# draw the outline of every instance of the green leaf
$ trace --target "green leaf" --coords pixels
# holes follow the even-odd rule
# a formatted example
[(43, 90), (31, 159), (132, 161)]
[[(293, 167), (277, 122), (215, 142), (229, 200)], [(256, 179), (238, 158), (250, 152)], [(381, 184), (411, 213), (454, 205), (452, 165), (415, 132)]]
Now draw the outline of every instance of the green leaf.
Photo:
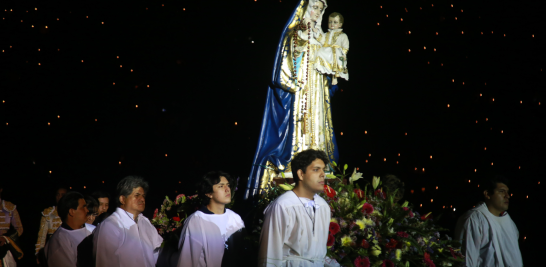
[(338, 177), (337, 176), (332, 174), (329, 174), (325, 176), (330, 179), (334, 179)]
[(336, 167), (337, 167), (337, 165), (335, 161), (330, 162)]
[(344, 167), (343, 171), (347, 170), (348, 166), (349, 165), (345, 164)]
[(281, 174), (282, 178), (285, 178), (284, 172), (281, 171)]

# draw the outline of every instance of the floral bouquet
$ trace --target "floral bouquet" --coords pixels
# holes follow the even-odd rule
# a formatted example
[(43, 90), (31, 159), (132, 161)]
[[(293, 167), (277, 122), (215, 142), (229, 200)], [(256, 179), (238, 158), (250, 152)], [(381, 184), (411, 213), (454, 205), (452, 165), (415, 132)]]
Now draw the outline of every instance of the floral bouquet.
[(323, 196), (330, 206), (332, 213), (328, 242), (328, 256), (336, 260), (343, 266), (355, 266), (359, 267), (380, 266), (392, 267), (397, 266), (427, 266), (427, 267), (456, 265), (464, 260), (459, 250), (460, 244), (452, 240), (449, 236), (445, 235), (441, 238), (440, 232), (445, 230), (434, 224), (431, 213), (422, 216), (416, 212), (412, 211), (412, 206), (406, 201), (401, 205), (395, 202), (396, 189), (392, 192), (386, 192), (381, 186), (380, 177), (373, 177), (372, 188), (368, 189), (368, 183), (363, 190), (354, 182), (362, 178), (362, 174), (354, 171), (346, 185), (342, 182), (346, 175), (347, 164), (341, 172), (333, 162), (338, 174), (329, 176), (330, 185), (326, 185)]
[[(460, 244), (446, 235), (441, 238), (440, 231), (447, 231), (435, 225), (431, 213), (422, 215), (412, 210), (412, 206), (407, 201), (400, 205), (395, 200), (397, 190), (390, 192), (381, 187), (380, 177), (374, 177), (370, 187), (369, 183), (362, 189), (355, 182), (362, 178), (362, 174), (354, 171), (351, 176), (345, 173), (347, 165), (341, 171), (333, 161), (332, 166), (336, 171), (336, 175), (329, 174), (321, 196), (328, 202), (331, 210), (331, 220), (327, 245), (328, 249), (327, 256), (335, 260), (342, 266), (368, 267), (372, 266), (391, 267), (398, 266), (402, 267), (417, 266), (433, 267), (438, 266), (455, 266), (463, 261), (463, 256), (460, 252)], [(292, 185), (282, 184), (267, 192), (267, 196), (263, 197), (264, 202), (271, 201), (284, 191), (293, 189)]]
[(188, 215), (194, 212), (199, 205), (198, 203), (200, 202), (197, 195), (187, 197), (183, 194), (179, 194), (173, 202), (167, 195), (160, 208), (155, 210), (151, 222), (157, 229), (159, 234), (163, 236), (171, 232), (175, 231), (183, 225), (183, 220), (187, 218)]

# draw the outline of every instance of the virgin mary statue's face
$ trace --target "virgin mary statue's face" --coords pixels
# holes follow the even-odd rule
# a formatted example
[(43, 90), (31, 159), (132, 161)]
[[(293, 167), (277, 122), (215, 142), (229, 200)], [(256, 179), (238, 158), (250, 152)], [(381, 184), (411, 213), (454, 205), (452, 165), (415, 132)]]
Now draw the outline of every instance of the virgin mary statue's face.
[(310, 11), (311, 16), (311, 20), (315, 22), (320, 18), (324, 9), (324, 5), (321, 1), (317, 1), (312, 7), (311, 5), (311, 13)]

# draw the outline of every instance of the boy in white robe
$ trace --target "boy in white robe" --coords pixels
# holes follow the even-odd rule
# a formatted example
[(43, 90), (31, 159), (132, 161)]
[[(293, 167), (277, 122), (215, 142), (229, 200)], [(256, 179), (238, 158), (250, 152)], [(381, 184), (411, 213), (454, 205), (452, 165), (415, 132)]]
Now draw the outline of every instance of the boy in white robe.
[(140, 267), (154, 267), (156, 264), (158, 253), (163, 240), (149, 220), (141, 214), (145, 208), (145, 198), (149, 187), (147, 182), (140, 177), (128, 176), (121, 180), (117, 186), (117, 195), (118, 207), (115, 212), (97, 226), (94, 233), (93, 246), (93, 252), (96, 262), (96, 267), (119, 267), (123, 266)]
[(58, 214), (62, 221), (62, 225), (59, 227), (46, 244), (44, 251), (48, 266), (63, 267), (73, 267), (77, 265), (77, 247), (84, 238), (91, 234), (88, 228), (84, 226), (87, 219), (88, 208), (83, 195), (73, 191), (65, 194), (60, 200), (58, 204)]
[(506, 211), (508, 209), (510, 196), (507, 181), (504, 177), (497, 176), (486, 181), (483, 193), (485, 200), (459, 218), (456, 228), (455, 235), (462, 243), (467, 267), (519, 267), (523, 266), (522, 259), (518, 243), (519, 235), (518, 229)]
[(291, 163), (291, 168), (296, 185), (293, 191), (286, 192), (270, 204), (264, 212), (265, 216), (260, 239), (259, 266), (269, 266), (273, 267), (288, 266), (293, 267), (300, 266), (304, 267), (319, 266), (325, 266), (325, 260), (327, 249), (327, 243), (330, 218), (330, 209), (326, 201), (316, 194), (324, 190), (325, 170), (329, 161), (327, 155), (322, 151), (310, 149), (301, 152), (295, 156)]
[(342, 30), (344, 19), (342, 15), (336, 11), (329, 15), (328, 31), (323, 38), (322, 48), (319, 49), (317, 53), (314, 66), (318, 72), (328, 75), (332, 75), (332, 85), (337, 85), (337, 78), (340, 77), (348, 81), (349, 77), (347, 67), (347, 55), (349, 48), (349, 40), (346, 34)]
[(226, 173), (217, 171), (219, 172), (210, 172), (205, 175), (198, 185), (200, 195), (204, 200), (205, 205), (186, 219), (181, 235), (179, 245), (180, 255), (177, 267), (188, 267), (207, 266), (211, 267), (230, 266), (246, 266), (240, 257), (244, 255), (243, 232), (245, 226), (240, 216), (234, 212), (224, 207), (231, 202), (230, 176)]

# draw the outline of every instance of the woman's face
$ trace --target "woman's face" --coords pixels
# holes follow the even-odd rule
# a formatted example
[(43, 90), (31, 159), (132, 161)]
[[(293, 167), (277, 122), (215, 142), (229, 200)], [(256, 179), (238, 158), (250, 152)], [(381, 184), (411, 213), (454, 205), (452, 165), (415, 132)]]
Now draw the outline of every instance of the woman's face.
[(311, 16), (311, 20), (315, 22), (319, 19), (324, 9), (324, 6), (322, 2), (321, 1), (317, 1), (312, 7), (311, 5), (311, 13), (310, 11)]

